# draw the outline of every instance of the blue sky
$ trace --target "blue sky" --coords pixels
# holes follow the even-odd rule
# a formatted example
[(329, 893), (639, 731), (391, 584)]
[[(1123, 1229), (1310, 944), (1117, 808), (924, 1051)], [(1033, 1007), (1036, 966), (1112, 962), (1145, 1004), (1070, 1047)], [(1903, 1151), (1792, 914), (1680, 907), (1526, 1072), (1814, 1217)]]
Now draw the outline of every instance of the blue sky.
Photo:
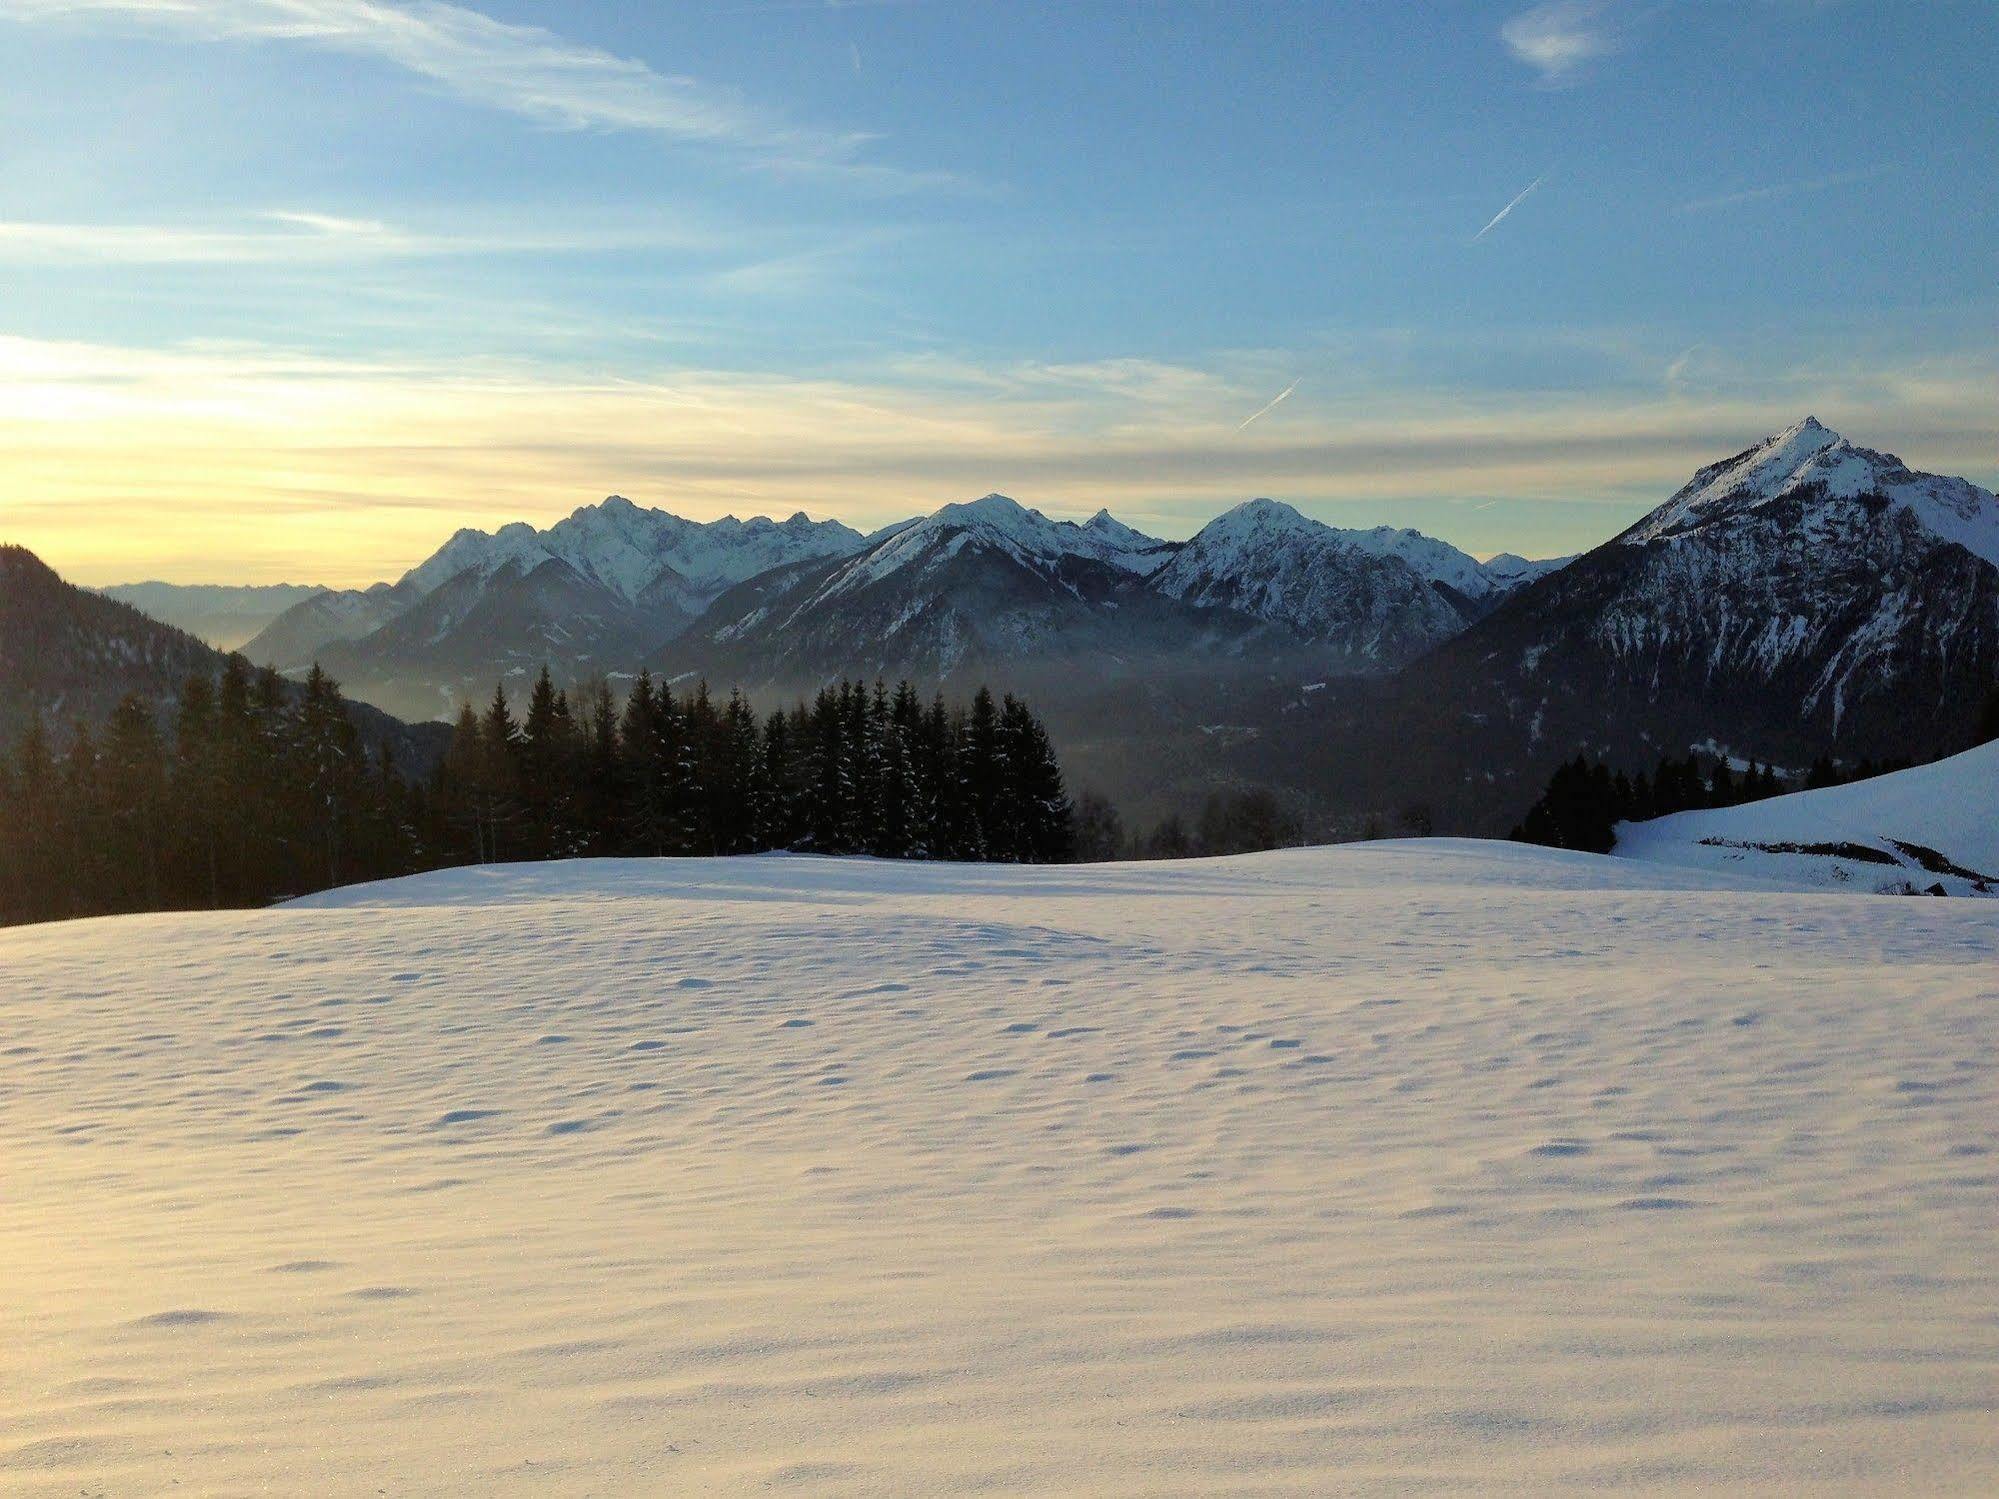
[(998, 488), (1058, 515), (1111, 509), (1169, 535), (1250, 494), (1273, 494), (1337, 524), (1411, 523), (1476, 551), (1565, 552), (1608, 537), (1704, 463), (1812, 411), (1858, 440), (1991, 485), (1999, 476), (1998, 5), (1820, 0), (1383, 5), (1184, 3), (411, 3), (407, 0), (0, 0), (0, 529), (90, 582), (133, 575), (352, 581), (398, 572), (460, 524), (548, 518), (614, 490), (694, 516), (799, 509), (873, 523)]

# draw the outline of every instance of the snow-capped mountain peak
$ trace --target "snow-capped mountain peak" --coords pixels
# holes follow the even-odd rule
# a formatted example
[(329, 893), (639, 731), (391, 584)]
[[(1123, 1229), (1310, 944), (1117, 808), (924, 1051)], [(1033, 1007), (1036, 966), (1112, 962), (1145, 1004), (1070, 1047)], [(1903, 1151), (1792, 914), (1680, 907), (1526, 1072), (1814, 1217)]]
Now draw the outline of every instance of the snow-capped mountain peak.
[(1999, 566), (1999, 505), (1992, 493), (1963, 479), (1913, 472), (1897, 456), (1856, 446), (1810, 415), (1737, 456), (1699, 470), (1690, 483), (1621, 538), (1630, 545), (1685, 535), (1710, 524), (1730, 521), (1774, 502), (1808, 492), (1827, 502), (1852, 500), (1876, 494), (1909, 513), (1931, 533)]
[(861, 535), (835, 521), (814, 522), (801, 511), (781, 524), (763, 516), (744, 521), (732, 516), (708, 523), (693, 522), (614, 494), (598, 504), (582, 506), (544, 531), (524, 522), (511, 523), (492, 533), (461, 529), (437, 553), (405, 575), (400, 586), (419, 597), (470, 571), (489, 576), (510, 566), (525, 574), (553, 559), (630, 603), (664, 588), (698, 601), (751, 576), (787, 562), (857, 550)]
[(1133, 530), (1102, 510), (1086, 524), (1055, 520), (1000, 493), (991, 493), (973, 501), (948, 503), (928, 516), (869, 538), (870, 547), (852, 566), (828, 581), (822, 597), (829, 598), (873, 583), (911, 566), (932, 564), (973, 547), (993, 550), (1036, 572), (1048, 573), (1069, 558), (1087, 559), (1142, 576), (1156, 570), (1171, 553), (1171, 545)]

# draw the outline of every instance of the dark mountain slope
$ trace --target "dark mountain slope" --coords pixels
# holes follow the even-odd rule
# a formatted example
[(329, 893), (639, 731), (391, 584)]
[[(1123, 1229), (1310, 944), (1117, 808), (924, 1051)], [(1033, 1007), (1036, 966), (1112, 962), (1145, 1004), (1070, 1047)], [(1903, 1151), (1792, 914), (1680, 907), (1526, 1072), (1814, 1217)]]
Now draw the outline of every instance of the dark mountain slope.
[[(122, 698), (132, 693), (164, 709), (192, 672), (218, 673), (226, 657), (191, 635), (153, 619), (129, 605), (69, 584), (26, 548), (0, 545), (0, 743), (10, 747), (36, 715), (57, 735), (79, 720), (98, 726)], [(363, 703), (350, 703), (350, 713), (370, 748), (386, 742), (402, 765), (425, 767), (440, 753), (449, 734), (436, 726), (411, 726)]]

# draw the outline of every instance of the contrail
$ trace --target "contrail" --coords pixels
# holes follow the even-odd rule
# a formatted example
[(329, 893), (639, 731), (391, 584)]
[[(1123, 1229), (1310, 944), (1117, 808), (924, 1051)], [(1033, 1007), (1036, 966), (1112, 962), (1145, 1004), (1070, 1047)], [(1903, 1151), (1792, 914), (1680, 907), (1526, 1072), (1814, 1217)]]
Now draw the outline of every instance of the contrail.
[(1471, 243), (1476, 243), (1508, 217), (1515, 208), (1538, 188), (1546, 179), (1547, 174), (1543, 173), (1512, 199), (1472, 237)]
[(1296, 389), (1300, 381), (1295, 379), (1285, 389), (1261, 408), (1242, 421), (1237, 430), (1242, 430), (1266, 414), (1290, 396)]

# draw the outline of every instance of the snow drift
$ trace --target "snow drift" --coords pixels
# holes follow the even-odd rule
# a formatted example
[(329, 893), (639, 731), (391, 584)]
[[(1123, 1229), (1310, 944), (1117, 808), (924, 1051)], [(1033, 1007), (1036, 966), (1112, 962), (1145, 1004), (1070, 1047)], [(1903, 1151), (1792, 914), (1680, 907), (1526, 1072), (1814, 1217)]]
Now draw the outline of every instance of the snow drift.
[(1732, 870), (1795, 884), (1898, 893), (1992, 894), (1999, 891), (1999, 740), (1937, 762), (1851, 784), (1795, 793), (1732, 808), (1692, 811), (1620, 826), (1615, 852), (1621, 856), (1696, 868)]
[(1782, 893), (1730, 875), (1503, 845), (1437, 842), (1097, 869), (936, 867), (783, 858), (474, 868), (337, 893), (281, 910), (97, 920), (0, 932), (0, 1261), (8, 1268), (0, 1394), (0, 1492), (1102, 1494), (1993, 1491), (1995, 1140), (1999, 905)]

